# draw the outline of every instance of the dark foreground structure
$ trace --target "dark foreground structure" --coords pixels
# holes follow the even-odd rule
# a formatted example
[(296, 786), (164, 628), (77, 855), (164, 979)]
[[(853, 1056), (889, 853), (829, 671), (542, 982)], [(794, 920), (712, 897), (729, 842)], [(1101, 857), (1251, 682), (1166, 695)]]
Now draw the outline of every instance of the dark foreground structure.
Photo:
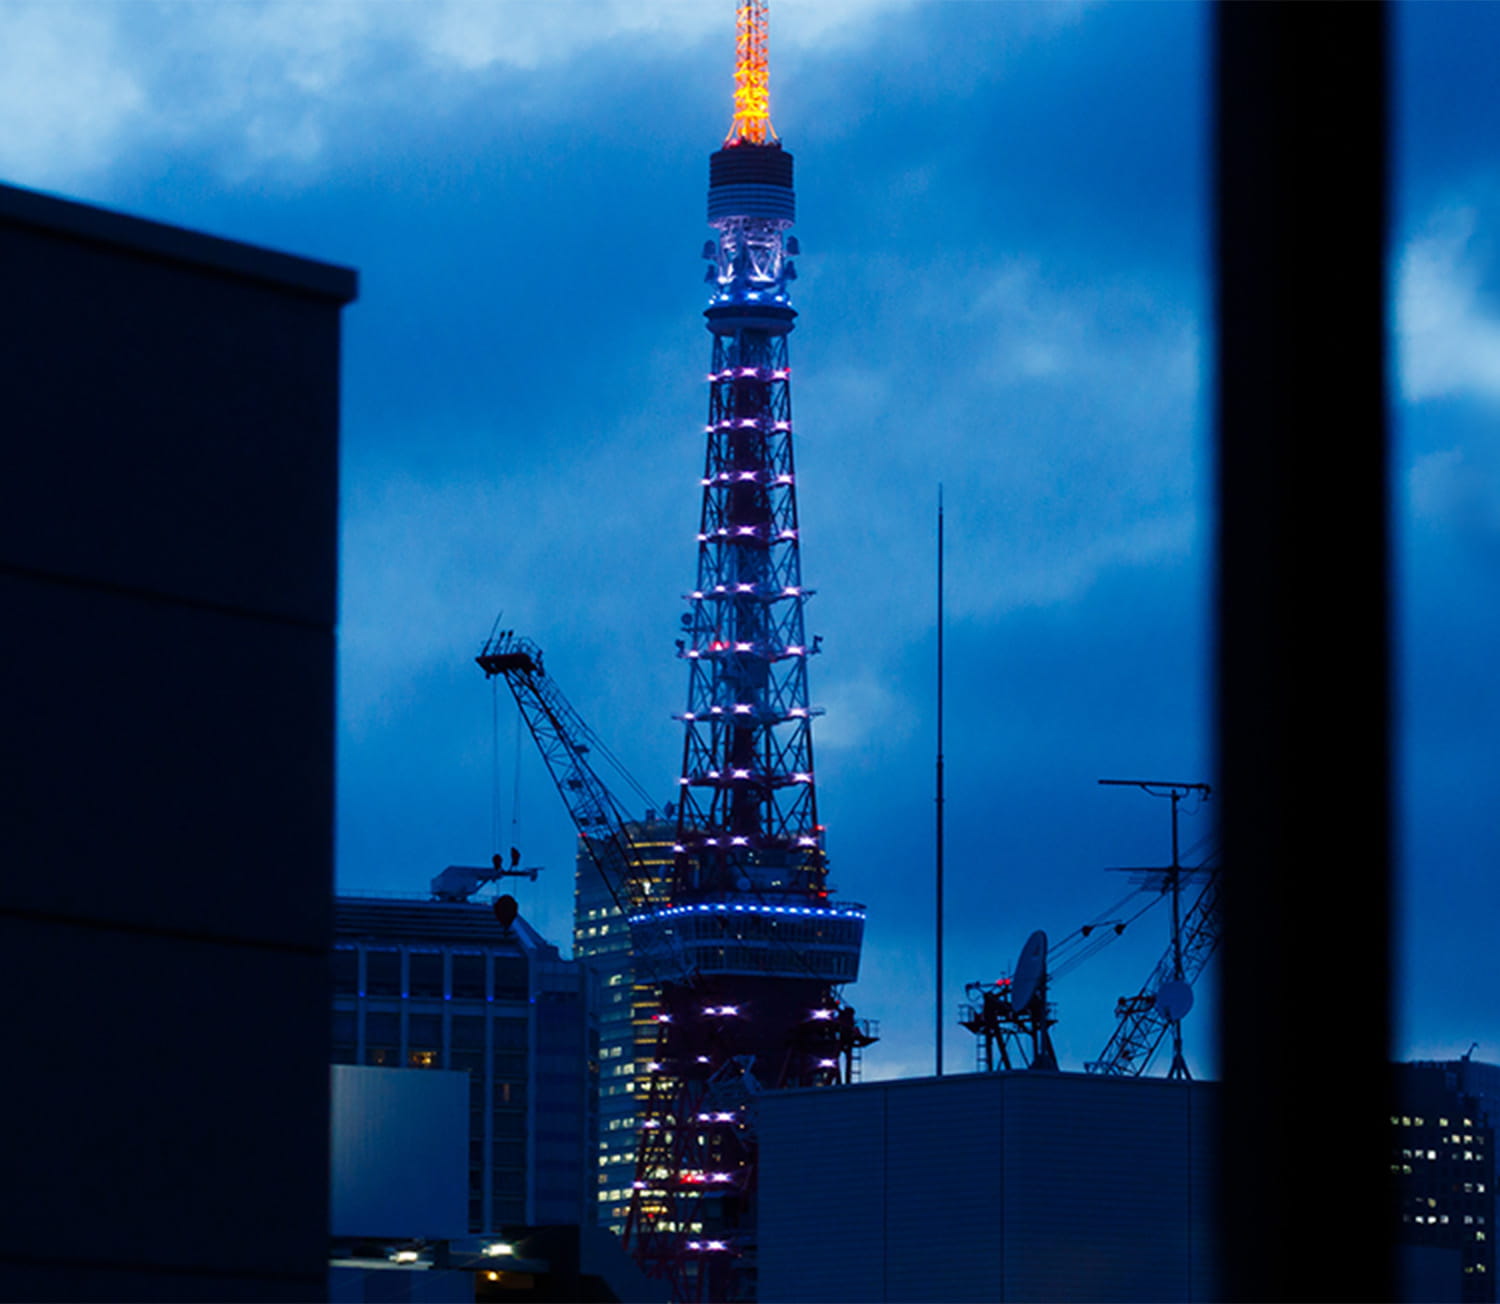
[[(1386, 1159), (1392, 1102), (1389, 1070), (1391, 815), (1386, 346), (1387, 134), (1387, 6), (1219, 3), (1215, 7), (1218, 509), (1217, 675), (1224, 909), (1219, 1036), (1225, 1090), (1220, 1170), (1223, 1228), (1222, 1298), (1235, 1301), (1389, 1299), (1396, 1285), (1389, 1228), (1396, 1206)], [(1291, 1192), (1339, 1191), (1313, 1215)], [(1323, 811), (1355, 812), (1349, 819), (1307, 818), (1314, 792)], [(1323, 1072), (1333, 1037), (1339, 1072)]]
[(5, 1218), (0, 1224), (0, 1287), (6, 1298), (90, 1300), (312, 1300), (326, 1292), (334, 650), (340, 309), (355, 296), (354, 272), (0, 186), (0, 260), (6, 266), (4, 392), (7, 460), (0, 519), (6, 742), (0, 785), (0, 954), (10, 1003)]

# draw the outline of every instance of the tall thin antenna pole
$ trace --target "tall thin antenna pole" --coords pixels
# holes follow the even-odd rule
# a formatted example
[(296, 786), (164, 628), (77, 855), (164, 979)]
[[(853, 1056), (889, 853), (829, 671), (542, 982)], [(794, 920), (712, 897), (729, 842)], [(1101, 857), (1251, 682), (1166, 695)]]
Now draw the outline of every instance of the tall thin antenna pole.
[(943, 1076), (944, 1015), (943, 1002), (944, 978), (944, 764), (943, 747), (944, 705), (944, 529), (943, 491), (941, 483), (938, 488), (937, 535), (937, 742), (935, 784), (935, 929), (936, 935), (935, 1042), (936, 1076)]

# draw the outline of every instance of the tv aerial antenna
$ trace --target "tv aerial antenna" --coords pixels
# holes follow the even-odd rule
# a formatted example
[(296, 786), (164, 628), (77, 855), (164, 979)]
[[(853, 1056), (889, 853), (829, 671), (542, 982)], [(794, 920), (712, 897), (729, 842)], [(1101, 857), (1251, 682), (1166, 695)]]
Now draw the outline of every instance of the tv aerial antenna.
[(1200, 800), (1206, 800), (1213, 790), (1208, 783), (1125, 779), (1099, 779), (1099, 785), (1136, 787), (1150, 795), (1170, 799), (1171, 843), (1171, 863), (1163, 868), (1125, 867), (1117, 871), (1144, 875), (1144, 881), (1171, 895), (1171, 974), (1155, 993), (1155, 1008), (1170, 1024), (1173, 1042), (1173, 1057), (1168, 1079), (1187, 1079), (1191, 1077), (1184, 1058), (1181, 1023), (1193, 1006), (1193, 990), (1185, 975), (1181, 900), (1184, 875), (1196, 872), (1199, 867), (1184, 867), (1180, 861), (1179, 808), (1182, 801), (1196, 794)]

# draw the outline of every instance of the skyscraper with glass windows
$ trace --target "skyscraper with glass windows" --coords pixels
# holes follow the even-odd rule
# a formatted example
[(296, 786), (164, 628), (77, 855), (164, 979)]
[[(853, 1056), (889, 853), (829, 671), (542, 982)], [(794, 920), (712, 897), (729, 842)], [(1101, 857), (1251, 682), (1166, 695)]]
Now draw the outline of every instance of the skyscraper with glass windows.
[[(639, 1118), (637, 1091), (657, 1040), (657, 993), (652, 985), (637, 983), (626, 919), (587, 847), (580, 840), (576, 864), (574, 939), (574, 957), (594, 969), (600, 988), (598, 1106), (599, 1148), (597, 1168), (599, 1224), (623, 1233), (636, 1167)], [(642, 857), (641, 865), (660, 882), (670, 874), (675, 836), (675, 815), (670, 806), (660, 814), (649, 810), (644, 819), (627, 825), (629, 840)], [(594, 844), (596, 853), (611, 862), (619, 859), (613, 843), (601, 839)]]

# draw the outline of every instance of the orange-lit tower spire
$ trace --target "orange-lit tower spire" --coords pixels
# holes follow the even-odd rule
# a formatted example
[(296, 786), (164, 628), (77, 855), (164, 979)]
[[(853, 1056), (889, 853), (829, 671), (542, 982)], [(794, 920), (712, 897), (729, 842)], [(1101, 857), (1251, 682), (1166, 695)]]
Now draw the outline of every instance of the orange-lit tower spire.
[(726, 146), (744, 143), (763, 145), (778, 139), (770, 121), (769, 110), (768, 41), (768, 0), (738, 0), (734, 118), (725, 141)]

